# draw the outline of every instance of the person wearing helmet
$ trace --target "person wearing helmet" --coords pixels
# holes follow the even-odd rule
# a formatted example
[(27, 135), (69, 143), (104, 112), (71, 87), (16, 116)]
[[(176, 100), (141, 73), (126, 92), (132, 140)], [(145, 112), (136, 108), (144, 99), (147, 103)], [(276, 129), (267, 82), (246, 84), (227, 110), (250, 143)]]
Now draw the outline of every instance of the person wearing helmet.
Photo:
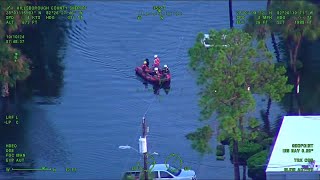
[(149, 65), (148, 67), (148, 62), (146, 61), (145, 60), (142, 66), (142, 69), (145, 73), (150, 72)]
[(167, 65), (164, 65), (163, 70), (162, 68), (162, 73), (165, 74), (169, 74), (170, 73), (169, 69)]
[(155, 67), (154, 70), (154, 75), (156, 75), (159, 79), (161, 76), (161, 74), (158, 67)]
[(154, 67), (159, 67), (160, 65), (160, 60), (158, 56), (159, 55), (154, 55)]

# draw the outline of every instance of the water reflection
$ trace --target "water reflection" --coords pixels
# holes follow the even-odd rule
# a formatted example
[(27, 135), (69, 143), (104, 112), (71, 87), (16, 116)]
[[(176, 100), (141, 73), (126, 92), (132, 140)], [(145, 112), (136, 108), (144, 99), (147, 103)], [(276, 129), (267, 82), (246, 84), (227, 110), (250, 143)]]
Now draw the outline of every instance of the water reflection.
[[(0, 135), (0, 170), (1, 174), (5, 174), (7, 168), (34, 168), (34, 162), (33, 164), (34, 157), (30, 153), (33, 151), (25, 140), (25, 134), (27, 130), (26, 126), (26, 122), (19, 117), (28, 117), (28, 111), (23, 106), (14, 104), (10, 102), (10, 99), (6, 98), (1, 98), (1, 111), (0, 118), (1, 116)], [(7, 162), (11, 157), (10, 152), (7, 152), (6, 144), (17, 144), (17, 146), (14, 150), (14, 153), (22, 153), (26, 154), (25, 161), (24, 163), (11, 162)], [(12, 176), (23, 175), (27, 175), (31, 173), (27, 171), (14, 171), (6, 174)], [(7, 117), (14, 116), (14, 119), (9, 118)]]
[(153, 93), (156, 95), (160, 95), (161, 89), (163, 89), (164, 93), (168, 95), (170, 91), (171, 87), (170, 82), (164, 83), (160, 85), (152, 84), (149, 83), (137, 75), (136, 74), (136, 79), (137, 79), (144, 85), (145, 89), (149, 89), (149, 86), (152, 86), (153, 90)]
[[(296, 89), (290, 94), (286, 95), (282, 103), (287, 111), (289, 115), (318, 115), (320, 111), (320, 79), (314, 77), (320, 77), (320, 52), (316, 50), (320, 48), (320, 41), (315, 42), (303, 42), (300, 55), (300, 59), (302, 59), (303, 64), (303, 68), (299, 72), (299, 90), (298, 94)], [(289, 81), (295, 83), (296, 78), (295, 78), (294, 74), (289, 72)]]
[[(38, 169), (44, 166), (49, 166), (65, 167), (70, 162), (68, 158), (70, 154), (66, 149), (67, 146), (64, 143), (64, 139), (60, 137), (53, 125), (50, 123), (45, 115), (45, 111), (40, 108), (36, 108), (31, 103), (26, 106), (10, 102), (10, 99), (6, 99), (2, 98), (1, 108), (0, 143), (0, 179), (2, 179), (2, 175), (13, 177), (22, 176), (27, 177), (37, 171), (11, 171), (11, 168), (18, 169)], [(11, 153), (17, 154), (24, 154), (23, 161), (18, 163), (15, 157), (13, 162), (8, 162)], [(6, 144), (16, 144), (18, 148), (14, 148), (14, 152), (7, 152)], [(2, 123), (11, 116), (18, 117), (12, 120), (11, 124)], [(10, 173), (5, 173), (8, 169), (6, 168), (10, 168)], [(33, 111), (28, 110), (31, 106)], [(18, 119), (18, 123), (16, 123), (16, 119)]]
[[(63, 85), (63, 77), (64, 79), (63, 70), (64, 70), (63, 59), (65, 54), (66, 40), (66, 33), (70, 26), (70, 22), (64, 17), (58, 16), (56, 20), (49, 21), (45, 20), (45, 12), (43, 15), (42, 20), (38, 22), (38, 24), (31, 27), (26, 27), (22, 30), (25, 36), (25, 44), (16, 44), (15, 47), (19, 48), (32, 62), (32, 71), (31, 75), (25, 83), (21, 83), (18, 94), (23, 99), (30, 99), (34, 95), (45, 97), (59, 97), (61, 93), (61, 89)], [(51, 1), (41, 1), (37, 2), (39, 6), (44, 5), (54, 6), (63, 5), (69, 5), (65, 2)]]
[(67, 149), (67, 145), (65, 143), (64, 137), (60, 136), (57, 129), (55, 129), (52, 123), (46, 115), (46, 112), (42, 108), (37, 105), (33, 109), (32, 115), (30, 118), (27, 126), (28, 130), (25, 135), (28, 139), (26, 140), (31, 147), (33, 147), (32, 153), (34, 157), (38, 160), (37, 162), (41, 166), (47, 166), (52, 165), (65, 166), (71, 161), (67, 158), (70, 154)]
[[(40, 105), (52, 105), (59, 104), (59, 100), (54, 97), (59, 97), (63, 86), (64, 70), (63, 59), (64, 59), (66, 43), (66, 33), (71, 24), (66, 18), (60, 17), (53, 21), (41, 20), (38, 24), (31, 27), (27, 27), (22, 30), (25, 37), (25, 44), (15, 44), (14, 47), (19, 48), (32, 62), (32, 71), (31, 75), (26, 81), (17, 83), (16, 91), (12, 93), (10, 98), (0, 100), (1, 104), (1, 111), (0, 118), (1, 122), (0, 129), (0, 180), (2, 175), (8, 176), (16, 178), (19, 176), (27, 177), (32, 175), (36, 171), (16, 171), (9, 173), (4, 173), (8, 168), (31, 169), (54, 165), (63, 166), (68, 163), (68, 153), (63, 139), (50, 122), (46, 116), (46, 112), (42, 107), (36, 108)], [(11, 162), (7, 162), (6, 144), (18, 144), (14, 153), (21, 153), (25, 154), (24, 163)], [(50, 1), (38, 1), (37, 6), (46, 5), (51, 6), (68, 5), (68, 2)], [(6, 124), (2, 122), (10, 115), (15, 115), (19, 117), (19, 124)], [(36, 101), (36, 105), (28, 103), (32, 98)]]
[(296, 97), (298, 106), (299, 107), (298, 111), (300, 110), (302, 115), (318, 115), (320, 111), (320, 78), (316, 78), (320, 76), (320, 52), (318, 51), (320, 48), (320, 41), (311, 43), (309, 42), (304, 42), (301, 49), (301, 53), (300, 57), (303, 63), (303, 67), (300, 72), (300, 85), (299, 92)]
[(170, 91), (170, 83), (164, 83), (166, 84), (158, 85), (153, 85), (154, 94), (156, 95), (160, 95), (160, 90), (163, 89), (166, 95), (167, 94), (168, 95)]

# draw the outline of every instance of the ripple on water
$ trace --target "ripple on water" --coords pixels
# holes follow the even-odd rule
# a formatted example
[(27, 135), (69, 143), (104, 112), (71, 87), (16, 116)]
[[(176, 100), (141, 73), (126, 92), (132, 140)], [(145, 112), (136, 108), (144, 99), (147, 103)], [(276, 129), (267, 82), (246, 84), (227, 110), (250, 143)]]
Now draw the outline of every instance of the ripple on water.
[[(145, 17), (140, 22), (136, 20), (136, 13), (142, 9), (150, 9), (154, 2), (139, 3), (108, 1), (78, 1), (82, 4), (86, 3), (88, 7), (84, 15), (86, 19), (82, 22), (72, 22), (72, 28), (68, 33), (69, 40), (66, 73), (65, 79), (67, 82), (61, 104), (57, 106), (40, 106), (41, 109), (45, 109), (46, 116), (32, 112), (33, 117), (30, 121), (30, 131), (27, 135), (32, 139), (31, 145), (38, 146), (34, 150), (40, 158), (62, 163), (69, 158), (73, 165), (78, 168), (78, 172), (61, 175), (54, 175), (58, 178), (68, 178), (68, 175), (75, 179), (87, 178), (92, 179), (100, 178), (117, 179), (121, 171), (129, 170), (128, 162), (135, 163), (141, 157), (132, 151), (119, 150), (117, 146), (127, 144), (138, 148), (138, 139), (141, 133), (141, 119), (145, 112), (150, 130), (148, 142), (151, 146), (149, 150), (159, 152), (160, 157), (173, 153), (179, 153), (183, 159), (195, 157), (195, 153), (190, 147), (190, 142), (185, 139), (185, 134), (194, 131), (200, 124), (197, 120), (199, 112), (197, 102), (195, 79), (185, 70), (189, 60), (187, 52), (189, 48), (193, 46), (196, 36), (199, 31), (207, 32), (210, 28), (217, 28), (228, 27), (228, 13), (224, 10), (229, 5), (222, 1), (218, 3), (202, 3), (200, 8), (199, 3), (173, 2), (172, 9), (183, 10), (183, 16), (167, 18), (163, 21), (159, 21), (159, 17)], [(141, 82), (135, 79), (134, 68), (141, 63), (143, 58), (148, 57), (152, 59), (154, 53), (159, 55), (162, 63), (167, 63), (172, 70), (173, 79), (169, 95), (165, 95), (155, 98), (153, 92), (145, 89)], [(210, 177), (218, 179), (212, 168), (201, 167), (203, 179)], [(204, 159), (210, 163), (217, 164), (211, 156)], [(233, 166), (227, 161), (226, 167)], [(41, 174), (38, 179), (46, 179)], [(248, 8), (247, 4), (243, 4), (243, 8)], [(223, 174), (231, 174), (231, 170)]]
[(69, 27), (68, 35), (69, 41), (70, 41), (72, 46), (76, 48), (83, 48), (87, 47), (87, 42), (86, 44), (87, 36), (87, 24), (86, 24), (82, 21), (76, 21), (78, 22), (73, 22), (72, 21), (73, 25), (70, 29)]
[(86, 59), (88, 63), (93, 63), (104, 69), (107, 71), (112, 72), (112, 76), (119, 77), (123, 76), (126, 78), (131, 78), (134, 76), (130, 74), (129, 75), (129, 71), (127, 67), (123, 66), (116, 65), (118, 61), (119, 62), (122, 62), (122, 59), (120, 57), (116, 58), (115, 57), (114, 55), (110, 56), (109, 55), (105, 55), (105, 52), (98, 51), (89, 47), (85, 47), (87, 48), (79, 48), (78, 50), (81, 56), (85, 58), (82, 59)]
[[(114, 36), (110, 36), (107, 41), (102, 41), (104, 43), (95, 43), (90, 46), (87, 45), (87, 42), (96, 41), (94, 42), (101, 41), (100, 36), (96, 37), (90, 38), (89, 37), (90, 41), (86, 41), (86, 37), (82, 36), (86, 33), (82, 33), (82, 25), (75, 24), (73, 30), (69, 34), (69, 38), (72, 45), (78, 51), (79, 55), (84, 57), (88, 62), (92, 62), (104, 68), (109, 71), (111, 71), (113, 75), (118, 76), (123, 76), (126, 78), (133, 78), (132, 72), (132, 68), (129, 69), (128, 65), (124, 62), (122, 54), (123, 54), (121, 47), (124, 47), (119, 44), (119, 38), (114, 38)], [(110, 49), (105, 49), (104, 44), (108, 44), (107, 48), (108, 47), (113, 46), (117, 46), (119, 47), (114, 47)], [(128, 38), (127, 41), (134, 40), (129, 38)], [(125, 39), (124, 37), (120, 39)]]
[(37, 147), (32, 150), (30, 157), (37, 157), (47, 162), (50, 162), (57, 165), (64, 165), (69, 162), (68, 156), (70, 155), (70, 152), (66, 150), (67, 145), (64, 142), (64, 138), (59, 135), (59, 134), (53, 125), (47, 118), (43, 110), (39, 108), (33, 115), (36, 119), (31, 119), (30, 126), (32, 127), (26, 135), (31, 139), (30, 144), (31, 147)]

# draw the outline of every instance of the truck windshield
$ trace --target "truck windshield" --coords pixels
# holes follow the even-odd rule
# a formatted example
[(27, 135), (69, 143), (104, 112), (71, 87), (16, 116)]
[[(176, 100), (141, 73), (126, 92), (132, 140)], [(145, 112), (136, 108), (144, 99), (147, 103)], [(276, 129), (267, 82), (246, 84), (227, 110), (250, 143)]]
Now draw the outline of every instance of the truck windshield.
[(179, 176), (181, 172), (181, 169), (178, 169), (172, 166), (169, 166), (167, 170), (169, 172), (175, 176)]

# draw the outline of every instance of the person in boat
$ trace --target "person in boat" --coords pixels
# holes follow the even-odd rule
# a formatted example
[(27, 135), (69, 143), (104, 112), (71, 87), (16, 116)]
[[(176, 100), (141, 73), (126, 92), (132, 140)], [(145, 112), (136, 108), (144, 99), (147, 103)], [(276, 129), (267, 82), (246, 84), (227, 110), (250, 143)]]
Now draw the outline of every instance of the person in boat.
[(169, 69), (167, 65), (164, 65), (163, 69), (162, 70), (162, 74), (169, 74), (170, 73)]
[(142, 68), (143, 72), (148, 73), (150, 72), (150, 69), (147, 61), (143, 61), (145, 62), (143, 63)]
[(147, 58), (145, 60), (147, 63), (148, 68), (149, 66), (149, 59)]
[(152, 66), (157, 67), (161, 66), (160, 65), (160, 60), (158, 56), (159, 55), (154, 55), (154, 65)]
[(158, 67), (155, 67), (153, 73), (152, 74), (153, 76), (157, 76), (159, 79), (161, 76), (161, 74)]

